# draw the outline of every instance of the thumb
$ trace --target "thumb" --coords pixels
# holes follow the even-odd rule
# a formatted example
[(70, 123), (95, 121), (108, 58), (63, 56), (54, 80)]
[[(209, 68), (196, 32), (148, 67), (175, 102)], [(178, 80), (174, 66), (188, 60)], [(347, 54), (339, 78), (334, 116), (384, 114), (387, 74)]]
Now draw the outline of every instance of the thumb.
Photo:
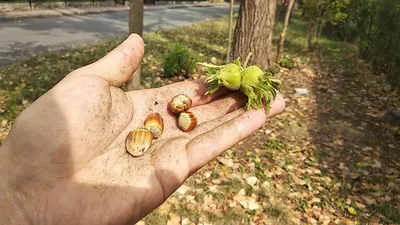
[(143, 40), (140, 35), (135, 34), (131, 34), (127, 39), (114, 49), (102, 58), (95, 62), (79, 69), (70, 75), (85, 76), (97, 76), (102, 78), (107, 81), (110, 85), (118, 87), (125, 83), (132, 75), (137, 69), (140, 65), (143, 57), (144, 51), (144, 44)]

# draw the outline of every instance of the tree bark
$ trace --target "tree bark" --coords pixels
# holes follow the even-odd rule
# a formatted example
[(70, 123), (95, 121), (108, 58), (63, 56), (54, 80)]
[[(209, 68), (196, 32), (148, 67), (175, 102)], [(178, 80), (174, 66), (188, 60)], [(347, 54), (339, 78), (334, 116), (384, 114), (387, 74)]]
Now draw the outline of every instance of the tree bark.
[(230, 9), (229, 26), (229, 31), (228, 44), (227, 53), (227, 57), (226, 61), (228, 62), (230, 61), (230, 57), (232, 45), (232, 33), (233, 17), (233, 10), (234, 0), (231, 0), (230, 3)]
[(280, 58), (280, 56), (283, 51), (283, 45), (285, 40), (287, 29), (288, 24), (292, 9), (294, 2), (294, 0), (290, 0), (289, 4), (287, 8), (284, 22), (283, 29), (280, 36), (279, 43), (277, 49), (276, 62), (278, 62)]
[(275, 16), (277, 4), (276, 0), (243, 0), (240, 4), (238, 20), (235, 30), (233, 54), (234, 58), (240, 57), (243, 61), (251, 51), (253, 54), (249, 61), (249, 65), (256, 65), (265, 70), (269, 68), (274, 60), (271, 50), (273, 34), (273, 30), (275, 22)]
[[(131, 0), (130, 2), (129, 23), (129, 34), (135, 33), (141, 36), (143, 36), (143, 28), (144, 0)], [(139, 89), (141, 86), (141, 66), (139, 66), (137, 70), (134, 73), (131, 78), (127, 83), (127, 89), (130, 90)]]

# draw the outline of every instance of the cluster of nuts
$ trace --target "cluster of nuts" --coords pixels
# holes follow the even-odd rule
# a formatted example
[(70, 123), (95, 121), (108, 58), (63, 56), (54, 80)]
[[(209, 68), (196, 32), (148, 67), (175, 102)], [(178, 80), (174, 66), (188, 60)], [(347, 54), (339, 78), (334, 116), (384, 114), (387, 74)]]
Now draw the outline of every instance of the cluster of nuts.
[(129, 133), (125, 141), (126, 149), (131, 155), (135, 156), (139, 156), (144, 154), (149, 148), (153, 140), (159, 138), (163, 132), (164, 128), (164, 122), (162, 116), (158, 113), (151, 113), (146, 119), (143, 127), (137, 128)]
[[(143, 126), (142, 126), (131, 131), (127, 136), (125, 141), (126, 149), (132, 156), (139, 156), (144, 154), (150, 147), (154, 139), (158, 138), (162, 135), (164, 128), (164, 122), (162, 116), (158, 113), (150, 113), (144, 122)], [(179, 114), (178, 121), (178, 128), (185, 132), (192, 130), (197, 124), (197, 118), (192, 112), (188, 111), (192, 104), (192, 100), (186, 94), (181, 94), (176, 96), (169, 102), (168, 107), (173, 114)]]
[(178, 126), (182, 131), (186, 132), (192, 130), (197, 124), (197, 117), (190, 111), (188, 111), (192, 105), (192, 101), (189, 96), (188, 96), (184, 94), (181, 94), (176, 96), (172, 99), (168, 105), (171, 112), (175, 114), (179, 114), (178, 121)]

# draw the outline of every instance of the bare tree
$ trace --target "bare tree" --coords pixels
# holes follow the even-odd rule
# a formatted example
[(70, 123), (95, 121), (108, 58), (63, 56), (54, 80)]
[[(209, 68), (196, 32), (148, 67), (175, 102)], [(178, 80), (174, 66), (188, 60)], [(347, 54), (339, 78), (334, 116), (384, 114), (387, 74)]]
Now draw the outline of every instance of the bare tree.
[(239, 55), (241, 59), (245, 59), (249, 52), (253, 53), (252, 57), (249, 62), (251, 64), (255, 64), (261, 68), (268, 69), (273, 62), (273, 55), (271, 51), (273, 32), (275, 21), (275, 15), (277, 4), (276, 0), (241, 0), (240, 5), (238, 19), (235, 30), (234, 41), (233, 55), (236, 59)]
[(290, 1), (287, 7), (284, 23), (282, 32), (281, 33), (278, 46), (277, 49), (276, 62), (278, 62), (280, 58), (280, 56), (283, 51), (283, 46), (285, 39), (288, 25), (290, 17), (294, 3), (294, 0), (290, 0)]
[[(141, 36), (143, 36), (143, 28), (144, 0), (131, 0), (130, 2), (129, 23), (129, 34), (135, 33)], [(128, 90), (132, 90), (140, 88), (141, 80), (141, 67), (140, 65), (126, 85)]]

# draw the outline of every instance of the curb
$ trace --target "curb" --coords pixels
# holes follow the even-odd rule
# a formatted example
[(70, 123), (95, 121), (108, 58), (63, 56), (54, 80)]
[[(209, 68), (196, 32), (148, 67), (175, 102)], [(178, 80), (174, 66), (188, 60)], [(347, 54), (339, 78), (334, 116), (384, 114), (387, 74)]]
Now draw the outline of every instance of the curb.
[[(116, 7), (103, 9), (93, 10), (89, 10), (81, 8), (64, 8), (48, 10), (41, 10), (42, 12), (36, 14), (34, 11), (27, 11), (28, 13), (26, 14), (12, 15), (12, 13), (4, 13), (3, 16), (0, 12), (0, 21), (5, 21), (20, 20), (34, 18), (42, 18), (53, 17), (68, 16), (88, 14), (110, 13), (115, 12), (129, 11), (129, 6), (124, 7)], [(166, 5), (144, 6), (144, 11), (151, 10), (159, 10), (169, 8), (167, 9), (179, 8), (202, 7), (209, 7), (221, 5), (227, 5), (224, 3), (220, 3), (218, 4), (215, 3), (211, 4), (193, 4), (171, 5)]]

